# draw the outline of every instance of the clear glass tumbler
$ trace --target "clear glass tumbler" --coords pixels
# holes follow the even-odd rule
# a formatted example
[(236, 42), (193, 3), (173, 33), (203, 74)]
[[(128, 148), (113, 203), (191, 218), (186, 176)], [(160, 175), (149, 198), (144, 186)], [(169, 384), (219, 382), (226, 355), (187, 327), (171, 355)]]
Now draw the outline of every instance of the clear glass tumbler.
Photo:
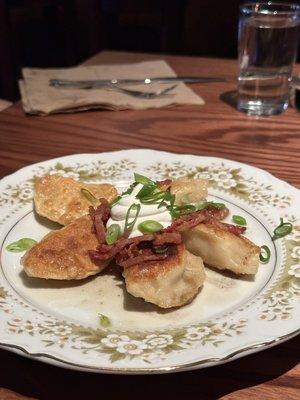
[(239, 34), (239, 65), (237, 109), (252, 115), (271, 115), (281, 113), (288, 107), (290, 82), (292, 77), (292, 72), (297, 53), (300, 18), (300, 6), (296, 4), (278, 3), (269, 1), (265, 3), (246, 3), (240, 7)]

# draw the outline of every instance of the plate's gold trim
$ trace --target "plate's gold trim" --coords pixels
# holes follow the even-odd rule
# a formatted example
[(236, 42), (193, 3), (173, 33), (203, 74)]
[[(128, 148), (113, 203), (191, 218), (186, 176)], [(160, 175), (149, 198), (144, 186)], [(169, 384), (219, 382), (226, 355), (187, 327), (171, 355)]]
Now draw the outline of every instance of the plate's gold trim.
[[(40, 361), (44, 361), (56, 365), (60, 364), (62, 366), (84, 370), (88, 371), (112, 373), (160, 373), (175, 372), (179, 371), (204, 367), (226, 362), (232, 359), (240, 357), (247, 354), (259, 351), (277, 344), (294, 336), (298, 334), (299, 330), (298, 329), (282, 336), (270, 335), (266, 342), (263, 337), (261, 343), (259, 337), (254, 345), (254, 337), (253, 339), (252, 346), (249, 342), (251, 343), (251, 336), (247, 338), (248, 342), (240, 345), (237, 351), (235, 347), (235, 352), (232, 348), (227, 350), (228, 352), (233, 351), (225, 356), (225, 352), (217, 357), (215, 353), (211, 351), (211, 356), (215, 357), (207, 358), (202, 360), (197, 357), (195, 357), (193, 362), (190, 362), (188, 358), (184, 363), (180, 359), (180, 354), (178, 357), (180, 361), (177, 365), (176, 360), (172, 366), (168, 365), (168, 361), (166, 360), (162, 362), (162, 365), (167, 365), (164, 367), (155, 367), (155, 363), (149, 367), (142, 367), (143, 364), (132, 364), (136, 366), (133, 368), (126, 368), (127, 363), (123, 363), (124, 367), (120, 368), (118, 367), (114, 368), (112, 365), (104, 363), (107, 365), (107, 368), (96, 365), (102, 361), (97, 359), (96, 357), (94, 362), (91, 366), (79, 363), (78, 365), (74, 359), (70, 358), (70, 362), (63, 359), (69, 355), (63, 351), (59, 352), (53, 351), (53, 352), (41, 346), (40, 349), (41, 353), (33, 351), (38, 348), (33, 345), (28, 346), (25, 341), (19, 346), (18, 344), (8, 343), (2, 343), (3, 348), (11, 349), (11, 350), (16, 352), (16, 353), (25, 355), (34, 359), (39, 359)], [(257, 211), (261, 211), (256, 207), (256, 203), (260, 206), (259, 199), (255, 200), (248, 198), (249, 193), (246, 194), (246, 198), (242, 193), (243, 191), (241, 185), (242, 181), (246, 179), (247, 182), (251, 182), (253, 183), (249, 177), (247, 179), (243, 176), (239, 176), (241, 170), (243, 170), (246, 165), (239, 163), (235, 163), (236, 165), (229, 166), (229, 170), (226, 165), (228, 160), (223, 160), (215, 157), (215, 161), (211, 165), (218, 170), (210, 172), (219, 172), (219, 162), (222, 161), (220, 167), (224, 168), (229, 171), (230, 174), (232, 174), (236, 184), (232, 188), (237, 188), (238, 186), (239, 191), (234, 190), (230, 192), (233, 197), (246, 201)], [(52, 172), (53, 168), (57, 171), (57, 169), (65, 170), (64, 166), (61, 162), (66, 162), (70, 159), (73, 165), (73, 156), (57, 158), (57, 163), (54, 165), (52, 165), (54, 160), (48, 162), (44, 162), (35, 164), (38, 170), (34, 171), (33, 166), (29, 166), (22, 169), (25, 171), (30, 171), (30, 177), (29, 182), (33, 183), (32, 179), (32, 174), (39, 173), (43, 170), (45, 173), (45, 163)], [(149, 152), (149, 150), (142, 150), (142, 153), (138, 150), (130, 150), (126, 151), (122, 151), (114, 153), (103, 153), (110, 156), (113, 154), (117, 155), (117, 159), (125, 153), (129, 155), (127, 158), (131, 159), (131, 155), (134, 155), (136, 153), (144, 156), (143, 152)], [(268, 183), (271, 179), (274, 184), (275, 181), (283, 183), (283, 182), (272, 176), (264, 171), (251, 166), (251, 170), (257, 170), (257, 174), (263, 174), (269, 177)], [(288, 196), (282, 196), (278, 199), (283, 202), (282, 208), (285, 208), (289, 206), (292, 199), (292, 197)], [(170, 165), (172, 170), (181, 170), (181, 166), (177, 165), (178, 164), (175, 160), (171, 162), (171, 157), (170, 159)], [(221, 192), (226, 192), (230, 189), (227, 187), (226, 189), (222, 184), (220, 188), (218, 184), (219, 180), (217, 179), (213, 179), (215, 186), (216, 184)], [(20, 199), (23, 201), (23, 205), (29, 201), (26, 193), (22, 196), (19, 194)], [(268, 188), (264, 186), (264, 182), (258, 182), (259, 184), (258, 189), (267, 190)], [(92, 163), (98, 166), (99, 161), (98, 159), (98, 155), (95, 154), (96, 157), (91, 158), (94, 160)], [(2, 216), (0, 223), (6, 222), (8, 219), (8, 215), (3, 218)], [(149, 171), (154, 168), (156, 164), (155, 163), (150, 165), (147, 169)], [(5, 180), (7, 179), (9, 182), (9, 178), (5, 178), (0, 182), (2, 186), (2, 184), (9, 183)], [(80, 165), (87, 166), (86, 163), (82, 164), (78, 162), (74, 164), (76, 165), (78, 169)], [(44, 316), (49, 313), (42, 312), (38, 310), (38, 313)], [(14, 214), (17, 210), (17, 207), (12, 207), (12, 211)], [(105, 163), (111, 163), (110, 157), (108, 157)], [(196, 163), (192, 162), (191, 165), (196, 169)], [(17, 171), (16, 173), (10, 176), (18, 175), (21, 171)], [(287, 188), (295, 190), (295, 189), (287, 184)], [(167, 171), (161, 171), (168, 175), (170, 173)], [(268, 217), (267, 213), (263, 213), (264, 217)], [(13, 286), (12, 290), (17, 293), (15, 288)], [(135, 161), (139, 162), (139, 157), (137, 157)], [(164, 152), (155, 152), (160, 155)], [(83, 157), (83, 155), (76, 155), (75, 158), (80, 156)], [(199, 165), (200, 171), (204, 169)], [(275, 195), (274, 202), (278, 200)], [(174, 154), (170, 152), (170, 156), (174, 156)], [(209, 161), (213, 159), (213, 157), (209, 157)], [(14, 340), (8, 339), (9, 342), (11, 342)], [(138, 368), (137, 365), (141, 365), (141, 368)], [(186, 173), (190, 173), (187, 168)], [(23, 189), (18, 186), (18, 190)], [(285, 288), (280, 286), (280, 290)], [(201, 158), (196, 156), (197, 160)], [(128, 170), (132, 170), (131, 166)], [(198, 358), (198, 362), (194, 360)], [(4, 280), (6, 279), (3, 271), (4, 276)], [(186, 160), (182, 162), (185, 164)], [(270, 221), (269, 217), (268, 219), (269, 223)], [(1, 340), (0, 342), (0, 348), (1, 346)], [(116, 359), (112, 361), (118, 361)], [(177, 351), (176, 347), (174, 350)], [(164, 153), (167, 155), (169, 153)], [(251, 190), (255, 191), (253, 188)], [(8, 284), (10, 282), (5, 282)], [(188, 167), (190, 164), (187, 164)], [(46, 353), (43, 353), (44, 350)], [(90, 162), (87, 164), (91, 164)], [(283, 304), (284, 302), (279, 304)], [(47, 354), (47, 350), (49, 353)], [(297, 195), (298, 197), (298, 190)], [(0, 198), (1, 201), (1, 195)], [(269, 199), (268, 202), (269, 205)]]
[[(218, 357), (201, 360), (191, 363), (167, 367), (141, 368), (111, 368), (91, 366), (84, 364), (76, 364), (45, 353), (32, 353), (21, 346), (10, 344), (0, 342), (0, 347), (11, 350), (13, 349), (26, 354), (29, 358), (33, 359), (44, 358), (42, 361), (62, 367), (64, 366), (60, 364), (66, 364), (67, 366), (74, 367), (74, 369), (98, 373), (117, 374), (131, 374), (170, 373), (196, 369), (209, 363), (225, 363), (235, 357), (240, 358), (245, 352), (253, 350), (250, 354), (263, 350), (272, 346), (288, 340), (296, 336), (300, 333), (300, 328), (290, 333), (279, 337), (278, 337), (270, 341), (261, 342), (253, 345), (251, 345), (235, 351), (223, 357)], [(59, 364), (52, 363), (48, 360), (52, 360), (58, 362)]]

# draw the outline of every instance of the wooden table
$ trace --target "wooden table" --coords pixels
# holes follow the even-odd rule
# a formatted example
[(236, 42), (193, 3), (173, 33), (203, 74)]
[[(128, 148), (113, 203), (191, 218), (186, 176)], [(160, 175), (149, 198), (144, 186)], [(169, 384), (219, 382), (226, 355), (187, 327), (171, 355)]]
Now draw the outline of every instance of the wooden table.
[[(204, 98), (206, 105), (142, 111), (124, 111), (120, 112), (98, 111), (42, 117), (25, 116), (19, 102), (0, 114), (0, 176), (6, 175), (28, 164), (72, 153), (98, 152), (129, 148), (148, 148), (229, 158), (263, 168), (294, 185), (300, 187), (300, 114), (291, 108), (282, 115), (265, 118), (253, 118), (238, 112), (227, 102), (236, 88), (235, 79), (236, 62), (229, 60), (169, 56), (165, 58), (179, 75), (221, 75), (227, 78), (226, 83), (194, 85), (193, 89)], [(145, 399), (172, 397), (177, 398), (221, 399), (248, 399), (254, 396), (258, 399), (300, 399), (299, 337), (281, 345), (224, 365), (203, 370), (163, 376), (116, 376), (96, 375), (65, 370), (21, 357), (6, 351), (0, 351), (0, 385), (28, 396), (44, 399), (94, 399), (106, 396), (113, 398), (121, 396), (123, 400), (141, 396)], [(132, 62), (162, 58), (155, 55), (128, 53), (104, 52), (89, 60), (86, 64)]]

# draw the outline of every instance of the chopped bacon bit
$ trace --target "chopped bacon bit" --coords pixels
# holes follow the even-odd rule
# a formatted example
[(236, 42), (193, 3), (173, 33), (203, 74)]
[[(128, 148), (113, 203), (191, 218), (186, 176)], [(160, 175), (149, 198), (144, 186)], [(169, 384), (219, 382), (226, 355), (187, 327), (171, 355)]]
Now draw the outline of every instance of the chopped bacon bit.
[(168, 244), (180, 244), (182, 241), (181, 235), (177, 232), (164, 232), (160, 234), (158, 234), (156, 235), (154, 240), (153, 243), (154, 246), (158, 246), (159, 247)]
[(128, 249), (125, 249), (116, 256), (116, 260), (117, 264), (124, 268), (127, 268), (134, 265), (146, 262), (153, 261), (163, 260), (170, 256), (173, 256), (177, 254), (177, 245), (173, 244), (168, 247), (166, 252), (162, 253), (153, 253), (153, 247), (149, 247), (149, 242), (148, 247), (144, 248), (140, 248), (137, 246), (132, 257), (128, 257)]
[(164, 192), (169, 190), (171, 186), (172, 182), (172, 180), (170, 179), (165, 179), (167, 180), (157, 181), (156, 183), (159, 189)]
[[(104, 199), (100, 199), (100, 205), (95, 209), (90, 206), (90, 215), (92, 219), (95, 233), (99, 242), (97, 249), (89, 252), (91, 259), (95, 261), (113, 259), (115, 256), (117, 264), (124, 268), (144, 262), (162, 260), (167, 258), (168, 256), (176, 254), (177, 246), (182, 243), (182, 238), (180, 232), (190, 229), (202, 223), (210, 223), (215, 225), (236, 235), (242, 234), (246, 228), (219, 222), (227, 216), (229, 212), (227, 208), (217, 209), (214, 207), (209, 207), (200, 211), (184, 215), (175, 220), (170, 226), (155, 234), (147, 234), (132, 238), (121, 238), (112, 245), (105, 244), (105, 226), (110, 216), (110, 210), (108, 202)], [(168, 190), (172, 181), (168, 180), (157, 183), (162, 190)], [(164, 248), (167, 250), (161, 253), (156, 250), (160, 248)]]
[(166, 259), (168, 256), (168, 254), (155, 254), (153, 253), (148, 255), (146, 254), (142, 254), (132, 258), (129, 258), (123, 261), (116, 259), (116, 260), (118, 264), (119, 265), (124, 268), (127, 268), (134, 265), (150, 261), (156, 261)]
[(154, 237), (154, 235), (144, 235), (128, 239), (126, 238), (121, 238), (114, 243), (114, 245), (112, 245), (100, 244), (95, 251), (90, 251), (89, 253), (91, 258), (97, 260), (107, 260), (113, 258), (127, 246), (130, 246), (131, 244), (135, 244), (137, 245), (142, 242), (153, 241)]
[(97, 212), (94, 217), (94, 226), (96, 235), (99, 242), (100, 243), (104, 243), (105, 241), (106, 234), (105, 231), (104, 223), (103, 223), (101, 214), (97, 214)]
[(200, 211), (202, 213), (208, 215), (212, 218), (219, 220), (223, 220), (224, 219), (228, 216), (229, 212), (229, 209), (226, 207), (219, 209), (216, 208), (212, 206), (210, 206), (205, 209)]
[(205, 223), (206, 222), (222, 220), (228, 215), (229, 211), (227, 208), (219, 209), (214, 208), (216, 207), (208, 207), (208, 208), (192, 213), (184, 215), (175, 220), (171, 225), (164, 230), (166, 232), (181, 232), (186, 230), (191, 229), (201, 223)]
[(246, 227), (234, 225), (233, 224), (221, 223), (221, 224), (224, 228), (226, 230), (237, 236), (239, 236), (245, 232), (246, 228)]
[(225, 231), (227, 231), (237, 236), (239, 236), (245, 232), (246, 228), (246, 227), (239, 226), (231, 224), (225, 223), (212, 219), (207, 221), (206, 221), (203, 223), (211, 224), (216, 226)]
[(89, 213), (91, 218), (93, 222), (94, 233), (95, 233), (100, 244), (104, 243), (105, 241), (105, 227), (108, 220), (110, 216), (110, 209), (109, 204), (107, 200), (103, 198), (100, 198), (99, 201), (100, 201), (100, 205), (95, 209), (92, 207), (89, 208)]
[(200, 212), (191, 213), (186, 215), (184, 215), (175, 220), (171, 225), (164, 230), (166, 232), (181, 232), (192, 228), (201, 223), (205, 221), (206, 217), (203, 214), (201, 210)]
[[(157, 254), (154, 249), (165, 245), (169, 247), (182, 243), (182, 239), (180, 234), (176, 232), (164, 232), (162, 233), (143, 235), (129, 239), (123, 238), (120, 239), (112, 245), (107, 245), (103, 243), (99, 244), (96, 250), (88, 252), (90, 256), (94, 261), (103, 260), (107, 260), (116, 257), (117, 263), (123, 267), (136, 264), (140, 262), (140, 260), (144, 261), (157, 260), (165, 258), (171, 253), (167, 252), (162, 254)], [(136, 260), (133, 262), (128, 260)]]
[(100, 201), (100, 205), (97, 207), (96, 212), (101, 213), (102, 215), (102, 220), (105, 225), (110, 217), (111, 210), (109, 206), (109, 202), (104, 198), (100, 198), (99, 201)]

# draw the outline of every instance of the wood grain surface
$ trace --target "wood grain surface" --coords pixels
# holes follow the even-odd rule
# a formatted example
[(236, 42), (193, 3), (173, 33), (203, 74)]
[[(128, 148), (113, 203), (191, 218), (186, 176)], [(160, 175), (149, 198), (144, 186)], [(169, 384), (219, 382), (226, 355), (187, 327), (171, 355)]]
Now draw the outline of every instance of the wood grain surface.
[[(20, 102), (0, 113), (0, 176), (5, 176), (28, 164), (68, 154), (88, 152), (98, 152), (129, 148), (150, 148), (175, 152), (222, 157), (232, 159), (262, 168), (300, 188), (300, 114), (292, 108), (279, 116), (254, 118), (238, 112), (234, 109), (236, 62), (232, 60), (213, 59), (192, 57), (164, 56), (177, 73), (183, 75), (215, 75), (227, 77), (225, 83), (192, 85), (193, 89), (203, 97), (206, 103), (203, 107), (189, 106), (155, 110), (114, 112), (108, 111), (95, 111), (73, 114), (62, 114), (45, 117), (25, 116)], [(96, 399), (106, 396), (110, 398), (120, 397), (124, 400), (140, 397), (144, 399), (157, 398), (188, 398), (234, 400), (255, 397), (262, 400), (285, 399), (300, 399), (299, 337), (278, 346), (224, 365), (203, 370), (164, 376), (114, 376), (98, 375), (69, 371), (27, 359), (4, 350), (0, 351), (0, 386), (37, 399)], [(155, 55), (128, 53), (104, 52), (89, 60), (86, 64), (107, 63), (125, 63), (162, 58)]]

